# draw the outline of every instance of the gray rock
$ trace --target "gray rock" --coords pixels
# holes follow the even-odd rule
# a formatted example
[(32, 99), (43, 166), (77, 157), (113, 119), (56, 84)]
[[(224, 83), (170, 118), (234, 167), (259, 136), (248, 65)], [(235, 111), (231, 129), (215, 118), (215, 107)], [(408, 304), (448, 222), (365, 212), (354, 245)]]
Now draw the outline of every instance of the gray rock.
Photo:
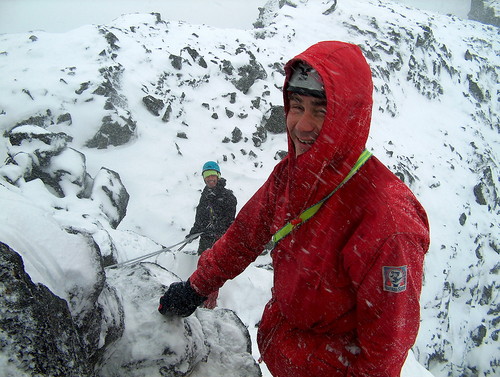
[(160, 115), (160, 111), (164, 108), (165, 104), (164, 103), (161, 99), (158, 99), (150, 95), (143, 97), (142, 101), (146, 107), (153, 115), (158, 116)]
[(0, 341), (2, 353), (9, 355), (9, 360), (1, 367), (7, 375), (29, 375), (62, 377), (67, 376), (94, 376), (92, 365), (85, 350), (85, 346), (79, 336), (66, 301), (56, 296), (45, 286), (41, 284), (35, 285), (25, 271), (22, 259), (16, 252), (0, 242), (0, 285), (2, 294), (0, 296)]
[(263, 121), (264, 128), (268, 131), (274, 134), (286, 133), (286, 123), (284, 107), (282, 106), (273, 106), (265, 115)]
[(468, 15), (469, 19), (498, 27), (500, 26), (500, 15), (495, 14), (495, 10), (488, 1), (480, 0), (471, 0), (471, 7), (470, 11)]
[(129, 200), (129, 195), (120, 178), (119, 174), (107, 168), (101, 168), (94, 179), (91, 196), (94, 201), (98, 203), (102, 211), (107, 217), (110, 224), (113, 228), (117, 227), (126, 214), (127, 205)]
[[(160, 314), (156, 311), (160, 294), (173, 282), (180, 279), (175, 275), (154, 263), (142, 263), (134, 265), (110, 269), (107, 274), (108, 282), (122, 301), (124, 313), (111, 313), (109, 318), (105, 319), (105, 323), (111, 323), (114, 316), (123, 316), (125, 324), (123, 333), (102, 349), (101, 362), (96, 366), (100, 377), (137, 377), (141, 376), (156, 377), (164, 376), (181, 377), (217, 377), (222, 376), (261, 377), (260, 368), (251, 355), (251, 343), (248, 330), (233, 311), (219, 309), (213, 310), (199, 309), (189, 317), (183, 318)], [(147, 350), (137, 350), (144, 344), (150, 345)]]
[(92, 138), (86, 142), (86, 146), (90, 148), (105, 149), (109, 146), (120, 146), (128, 142), (136, 137), (136, 123), (131, 116), (127, 117), (121, 116), (109, 115), (102, 118), (102, 123), (100, 128), (93, 138)]

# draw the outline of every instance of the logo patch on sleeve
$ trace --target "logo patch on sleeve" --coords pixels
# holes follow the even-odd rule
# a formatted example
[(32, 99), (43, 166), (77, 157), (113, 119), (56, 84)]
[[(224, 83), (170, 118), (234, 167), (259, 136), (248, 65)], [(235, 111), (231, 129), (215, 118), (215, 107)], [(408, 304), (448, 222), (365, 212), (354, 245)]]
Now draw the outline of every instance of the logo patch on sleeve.
[(397, 293), (405, 291), (407, 286), (407, 265), (403, 266), (396, 267), (392, 266), (383, 266), (383, 289), (386, 291), (393, 292)]

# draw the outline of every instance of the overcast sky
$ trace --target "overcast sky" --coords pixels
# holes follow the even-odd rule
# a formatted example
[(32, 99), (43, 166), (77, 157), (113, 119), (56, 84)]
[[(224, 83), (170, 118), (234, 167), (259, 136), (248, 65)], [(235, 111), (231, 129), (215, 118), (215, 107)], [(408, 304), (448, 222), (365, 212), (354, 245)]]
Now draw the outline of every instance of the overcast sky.
[[(251, 29), (259, 13), (258, 8), (263, 6), (268, 0), (117, 0), (0, 0), (0, 33), (19, 33), (37, 30), (43, 30), (49, 32), (64, 32), (88, 24), (105, 24), (125, 13), (139, 13), (160, 12), (164, 20), (182, 20), (194, 24), (205, 24), (220, 28), (228, 28)], [(466, 18), (469, 10), (471, 0), (395, 0), (410, 6), (415, 6), (441, 13), (449, 13)], [(354, 0), (337, 0), (341, 1), (356, 1)]]

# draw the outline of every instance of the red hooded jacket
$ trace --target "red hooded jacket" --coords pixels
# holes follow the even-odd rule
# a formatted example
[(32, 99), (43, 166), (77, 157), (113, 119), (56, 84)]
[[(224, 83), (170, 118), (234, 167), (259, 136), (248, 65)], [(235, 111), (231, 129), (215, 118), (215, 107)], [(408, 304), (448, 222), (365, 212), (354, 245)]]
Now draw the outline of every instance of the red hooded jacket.
[[(425, 212), (410, 190), (373, 155), (351, 179), (328, 200), (315, 215), (280, 241), (273, 250), (274, 284), (271, 300), (266, 306), (258, 332), (258, 342), (262, 357), (273, 375), (291, 377), (313, 376), (348, 377), (398, 377), (408, 352), (415, 340), (419, 325), (419, 299), (422, 281), (423, 259), (429, 245), (429, 228)], [(287, 84), (291, 74), (291, 66), (298, 61), (304, 61), (317, 70), (323, 80), (327, 101), (327, 113), (320, 133), (310, 150), (296, 157), (293, 144), (288, 136), (289, 155), (281, 161), (264, 184), (240, 211), (233, 224), (218, 242), (201, 256), (198, 267), (189, 280), (197, 292), (206, 296), (243, 271), (260, 253), (273, 234), (289, 221), (333, 191), (348, 173), (364, 149), (370, 128), (373, 86), (370, 69), (358, 46), (339, 42), (319, 42), (287, 63), (284, 93), (285, 111), (288, 112)]]

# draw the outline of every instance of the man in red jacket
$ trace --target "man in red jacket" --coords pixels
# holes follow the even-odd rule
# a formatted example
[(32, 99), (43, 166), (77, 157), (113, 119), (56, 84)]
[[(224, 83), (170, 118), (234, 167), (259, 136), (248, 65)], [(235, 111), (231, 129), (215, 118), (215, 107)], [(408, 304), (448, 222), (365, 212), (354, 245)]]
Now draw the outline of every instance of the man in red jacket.
[(221, 239), (201, 256), (197, 269), (186, 282), (172, 284), (160, 301), (159, 311), (188, 317), (208, 295), (239, 274), (257, 257), (272, 236), (277, 242), (273, 250), (274, 284), (271, 299), (265, 308), (258, 332), (258, 344), (262, 357), (273, 376), (300, 377), (322, 376), (337, 377), (398, 377), (408, 352), (415, 340), (419, 325), (419, 299), (422, 282), (423, 260), (429, 245), (429, 228), (425, 211), (407, 187), (376, 158), (364, 150), (370, 128), (373, 86), (370, 69), (358, 46), (340, 42), (319, 42), (286, 63), (284, 93), (289, 153), (276, 167), (268, 179), (241, 210), (232, 225)]

